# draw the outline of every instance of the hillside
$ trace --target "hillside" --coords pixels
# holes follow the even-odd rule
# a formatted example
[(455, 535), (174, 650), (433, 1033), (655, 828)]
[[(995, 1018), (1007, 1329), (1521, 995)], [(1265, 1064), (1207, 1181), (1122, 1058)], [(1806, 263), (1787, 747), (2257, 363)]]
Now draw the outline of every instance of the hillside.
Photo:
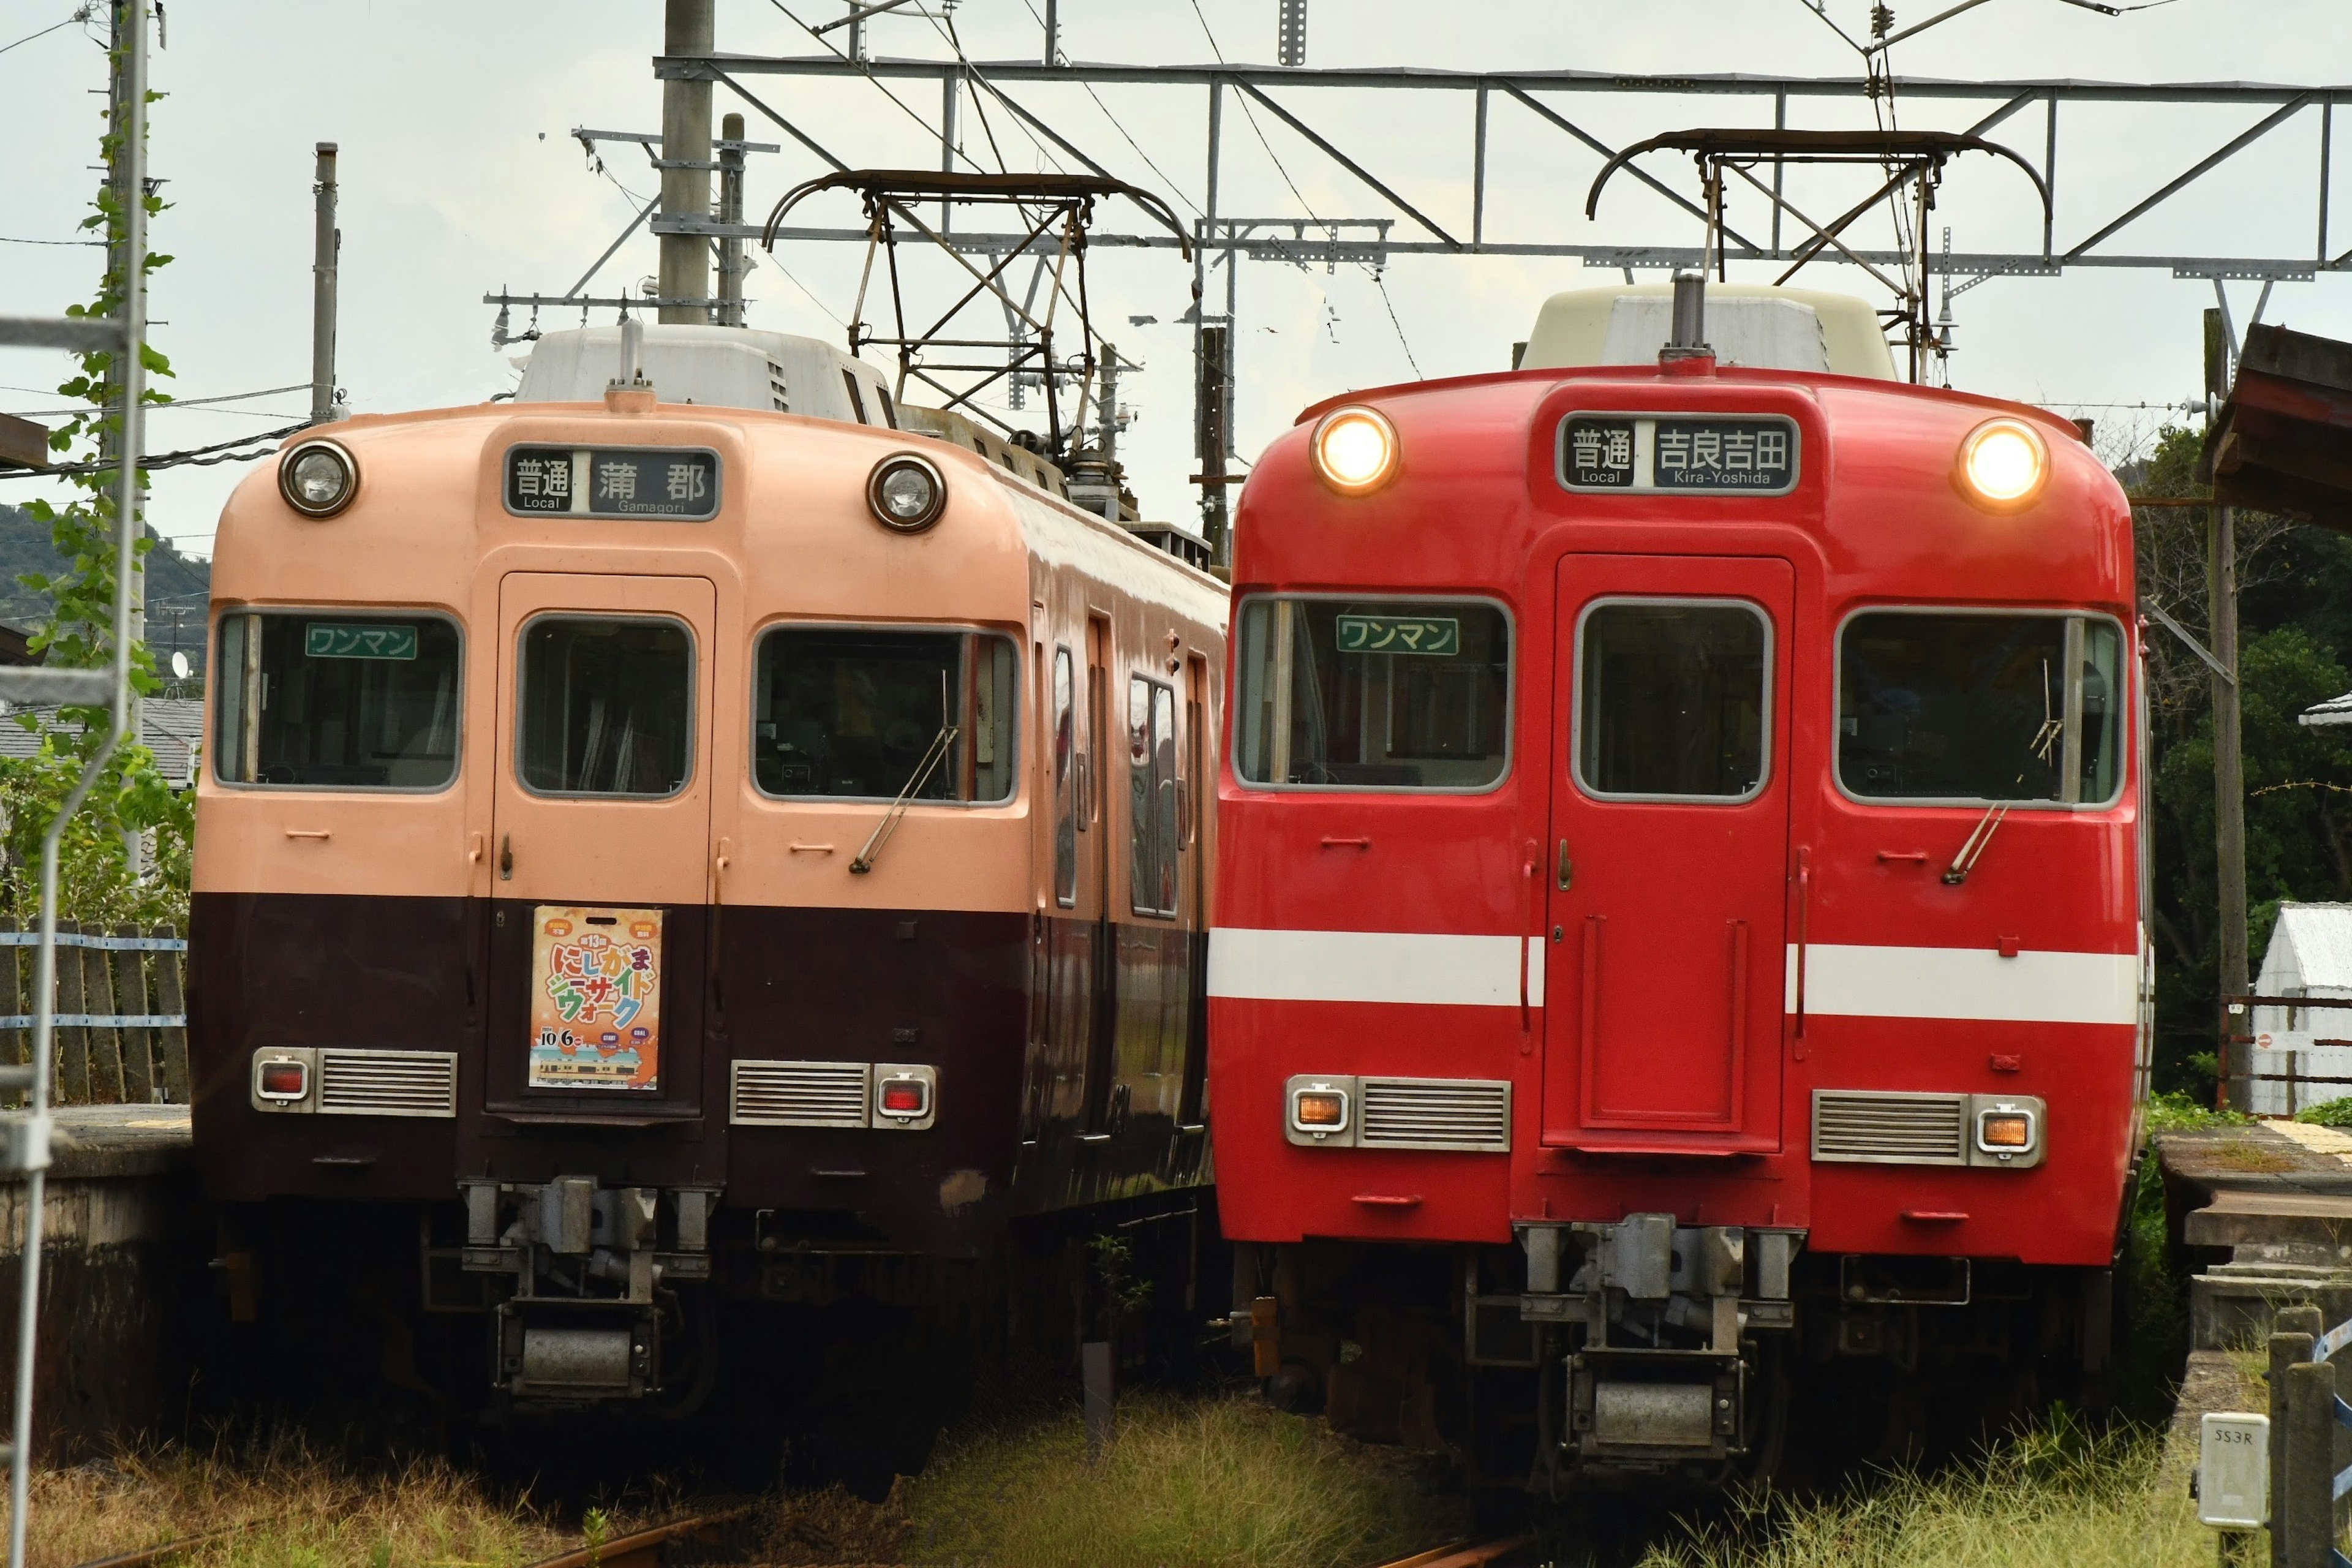
[[(178, 623), (177, 643), (196, 658), (203, 642), (204, 611), (209, 590), (209, 563), (183, 555), (171, 542), (158, 537), (146, 560), (151, 643), (164, 658), (174, 645), (173, 624)], [(52, 549), (47, 528), (19, 508), (0, 504), (0, 621), (28, 626), (47, 615), (47, 596), (26, 588), (16, 580), (24, 574), (55, 575), (69, 565)]]

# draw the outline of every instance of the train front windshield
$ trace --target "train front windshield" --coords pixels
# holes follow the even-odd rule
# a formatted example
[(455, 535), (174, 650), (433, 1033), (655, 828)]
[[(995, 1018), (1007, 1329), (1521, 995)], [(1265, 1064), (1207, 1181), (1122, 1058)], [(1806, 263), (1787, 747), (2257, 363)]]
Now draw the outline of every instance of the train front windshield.
[(439, 616), (263, 612), (224, 615), (213, 673), (218, 684), (213, 755), (215, 774), (223, 783), (340, 789), (439, 789), (455, 781), (461, 693), (460, 637), (454, 625)]
[(2115, 623), (2100, 616), (1894, 611), (1865, 612), (1848, 622), (1841, 637), (1838, 777), (1849, 795), (1877, 801), (2107, 803), (2121, 786), (2121, 636)]
[(919, 800), (982, 802), (1004, 801), (1013, 795), (1016, 757), (1012, 730), (1015, 686), (1013, 645), (1002, 637), (957, 631), (922, 632), (836, 628), (778, 627), (761, 637), (756, 664), (754, 756), (758, 786), (771, 795), (893, 800), (903, 792)]

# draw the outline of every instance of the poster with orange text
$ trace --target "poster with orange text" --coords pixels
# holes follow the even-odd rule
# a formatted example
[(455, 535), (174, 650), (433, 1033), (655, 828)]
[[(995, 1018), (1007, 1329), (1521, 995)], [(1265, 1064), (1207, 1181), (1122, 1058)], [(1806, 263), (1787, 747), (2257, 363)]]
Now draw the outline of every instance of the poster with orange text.
[(652, 1092), (659, 1089), (661, 913), (659, 910), (540, 906), (535, 910), (528, 1086), (534, 1089)]

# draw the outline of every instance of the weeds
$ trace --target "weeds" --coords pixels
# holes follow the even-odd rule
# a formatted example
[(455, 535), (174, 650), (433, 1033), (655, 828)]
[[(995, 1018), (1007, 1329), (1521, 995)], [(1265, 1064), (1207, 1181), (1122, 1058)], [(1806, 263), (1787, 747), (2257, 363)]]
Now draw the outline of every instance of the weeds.
[(2201, 1568), (2212, 1559), (2212, 1539), (2160, 1470), (2161, 1437), (2141, 1427), (2101, 1433), (2063, 1414), (1969, 1465), (1953, 1467), (1931, 1478), (1901, 1471), (1867, 1478), (1839, 1496), (1813, 1503), (1768, 1497), (1748, 1499), (1724, 1521), (1686, 1526), (1682, 1539), (1654, 1546), (1640, 1568)]
[(985, 1432), (958, 1446), (902, 1489), (909, 1522), (907, 1556), (921, 1563), (1123, 1565), (1255, 1565), (1258, 1568), (1335, 1568), (1402, 1555), (1463, 1533), (1466, 1519), (1459, 1499), (1423, 1496), (1412, 1483), (1413, 1455), (1394, 1448), (1370, 1448), (1331, 1434), (1320, 1421), (1284, 1415), (1247, 1394), (1186, 1402), (1138, 1394), (1122, 1402), (1115, 1443), (1098, 1468), (1087, 1466), (1084, 1423), (1074, 1411), (1030, 1430)]
[(512, 1568), (573, 1545), (576, 1535), (532, 1498), (496, 1496), (477, 1479), (437, 1458), (380, 1472), (362, 1472), (312, 1451), (299, 1437), (279, 1436), (236, 1450), (165, 1448), (126, 1454), (113, 1460), (38, 1474), (33, 1480), (27, 1556), (34, 1568), (60, 1568), (169, 1541), (205, 1536), (172, 1560), (186, 1568)]

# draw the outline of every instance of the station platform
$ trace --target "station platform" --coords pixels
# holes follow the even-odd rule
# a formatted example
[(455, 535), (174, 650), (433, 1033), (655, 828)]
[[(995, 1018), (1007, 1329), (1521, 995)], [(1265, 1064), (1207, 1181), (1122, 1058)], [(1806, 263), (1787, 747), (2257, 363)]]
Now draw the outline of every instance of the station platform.
[[(186, 1106), (142, 1104), (58, 1108), (54, 1113), (52, 1158), (44, 1184), (41, 1307), (35, 1395), (36, 1442), (45, 1464), (69, 1464), (98, 1456), (135, 1435), (176, 1436), (194, 1364), (194, 1335), (207, 1317), (215, 1226), (194, 1180), (189, 1111)], [(26, 1183), (14, 1176), (0, 1178), (0, 1323), (12, 1345), (26, 1229)], [(0, 1396), (13, 1382), (14, 1356), (0, 1356)]]
[(2195, 1351), (2225, 1351), (2259, 1344), (2269, 1335), (2273, 1314), (2282, 1306), (2315, 1302), (2331, 1323), (2352, 1317), (2352, 1133), (2288, 1121), (2258, 1121), (2241, 1125), (2158, 1132), (2153, 1141), (2164, 1185), (2173, 1256), (2189, 1265), (2191, 1346)]

